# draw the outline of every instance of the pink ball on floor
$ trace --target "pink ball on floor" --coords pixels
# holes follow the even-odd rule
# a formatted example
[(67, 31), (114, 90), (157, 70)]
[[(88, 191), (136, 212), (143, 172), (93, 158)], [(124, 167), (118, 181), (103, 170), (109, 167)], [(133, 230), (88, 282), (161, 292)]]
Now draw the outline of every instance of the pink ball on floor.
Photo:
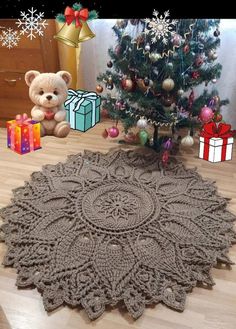
[(114, 138), (116, 138), (119, 134), (119, 129), (117, 127), (113, 126), (113, 127), (107, 129), (109, 137)]

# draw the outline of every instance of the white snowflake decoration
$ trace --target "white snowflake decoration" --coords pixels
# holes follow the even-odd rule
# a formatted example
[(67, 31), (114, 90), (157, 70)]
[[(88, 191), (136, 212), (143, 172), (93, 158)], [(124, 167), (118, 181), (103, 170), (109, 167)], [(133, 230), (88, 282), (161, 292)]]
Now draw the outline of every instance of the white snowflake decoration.
[(18, 31), (14, 31), (12, 28), (8, 28), (5, 32), (5, 29), (0, 36), (0, 41), (2, 42), (2, 46), (4, 46), (10, 49), (14, 47), (18, 46), (18, 41), (19, 43), (20, 38), (18, 34)]
[(148, 18), (144, 20), (147, 24), (147, 26), (145, 29), (145, 34), (150, 34), (152, 38), (151, 39), (151, 43), (156, 43), (160, 39), (165, 46), (168, 42), (168, 39), (170, 35), (172, 36), (175, 32), (176, 31), (172, 31), (177, 23), (177, 20), (172, 20), (168, 18), (170, 16), (169, 11), (164, 11), (164, 16), (160, 15), (160, 18), (159, 16), (159, 12), (155, 10), (153, 12), (153, 16), (155, 16), (151, 19)]
[(48, 24), (44, 18), (43, 20), (44, 15), (45, 14), (41, 12), (37, 13), (37, 9), (32, 8), (27, 10), (29, 11), (27, 12), (20, 12), (21, 19), (19, 19), (16, 23), (21, 29), (20, 34), (25, 35), (31, 40), (37, 36), (35, 35), (42, 36), (43, 36), (44, 30)]

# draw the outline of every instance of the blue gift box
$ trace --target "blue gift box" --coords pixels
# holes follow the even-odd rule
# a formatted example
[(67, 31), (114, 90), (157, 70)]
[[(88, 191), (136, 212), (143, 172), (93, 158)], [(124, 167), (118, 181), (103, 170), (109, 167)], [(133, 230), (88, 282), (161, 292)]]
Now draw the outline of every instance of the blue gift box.
[(90, 92), (82, 90), (78, 90), (68, 89), (68, 97), (65, 103), (64, 103), (67, 114), (66, 119), (70, 124), (72, 129), (75, 129), (83, 132), (91, 128), (97, 124), (100, 120), (100, 111), (101, 97), (94, 92)]

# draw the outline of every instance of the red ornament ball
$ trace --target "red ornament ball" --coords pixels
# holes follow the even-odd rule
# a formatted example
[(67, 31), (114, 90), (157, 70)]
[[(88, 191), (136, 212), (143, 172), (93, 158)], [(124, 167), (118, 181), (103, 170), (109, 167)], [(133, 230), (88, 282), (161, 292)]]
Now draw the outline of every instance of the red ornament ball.
[(137, 141), (137, 136), (132, 132), (128, 132), (128, 133), (124, 135), (124, 139), (126, 143), (130, 143), (130, 144), (138, 142)]
[(200, 77), (200, 73), (198, 71), (194, 71), (193, 73), (192, 71), (192, 79), (198, 79)]
[(108, 131), (108, 136), (112, 138), (116, 138), (119, 134), (119, 129), (117, 127), (113, 126), (110, 128), (108, 128), (107, 133)]
[(181, 41), (182, 39), (181, 35), (180, 35), (176, 33), (175, 35), (174, 33), (174, 35), (171, 41), (172, 41), (173, 45), (176, 46), (180, 46), (181, 45)]
[(212, 120), (214, 116), (214, 114), (213, 110), (205, 105), (201, 110), (200, 113), (199, 118), (201, 122), (206, 123)]
[(222, 121), (223, 117), (220, 113), (216, 113), (214, 119), (215, 122), (218, 122)]
[(187, 43), (183, 48), (184, 53), (188, 53), (190, 51), (190, 47)]
[(107, 109), (106, 108), (102, 108), (100, 112), (101, 117), (104, 118), (104, 119), (109, 117), (109, 113)]
[(195, 59), (195, 64), (198, 68), (199, 67), (204, 63), (204, 59), (203, 56), (200, 55), (196, 57), (198, 58)]
[(122, 89), (123, 89), (129, 92), (129, 91), (133, 91), (135, 86), (135, 82), (131, 79), (129, 78), (126, 78), (122, 79), (121, 83)]
[(117, 56), (120, 56), (122, 51), (122, 49), (121, 45), (118, 44), (115, 48), (115, 50), (114, 51)]
[(113, 64), (111, 60), (109, 62), (108, 60), (107, 66), (108, 68), (112, 68)]

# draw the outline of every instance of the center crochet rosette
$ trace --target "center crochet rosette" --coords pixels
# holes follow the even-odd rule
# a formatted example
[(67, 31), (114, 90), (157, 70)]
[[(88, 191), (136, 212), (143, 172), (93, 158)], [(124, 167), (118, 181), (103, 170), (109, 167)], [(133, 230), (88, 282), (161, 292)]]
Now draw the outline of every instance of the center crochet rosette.
[(33, 173), (31, 180), (22, 187), (15, 190), (12, 204), (0, 211), (5, 223), (2, 228), (8, 249), (3, 264), (17, 268), (17, 287), (36, 286), (42, 294), (45, 309), (50, 311), (65, 303), (75, 307), (82, 305), (91, 319), (99, 317), (104, 311), (107, 304), (115, 306), (118, 302), (123, 302), (132, 316), (136, 318), (142, 314), (146, 305), (161, 302), (177, 310), (183, 311), (187, 294), (199, 281), (208, 285), (214, 284), (209, 271), (218, 262), (230, 263), (227, 254), (229, 248), (236, 238), (233, 229), (234, 216), (226, 210), (227, 200), (217, 195), (215, 185), (202, 179), (196, 171), (185, 168), (183, 164), (173, 160), (166, 168), (162, 168), (158, 155), (152, 152), (144, 154), (134, 151), (118, 151), (106, 154), (87, 152), (69, 157), (66, 163), (44, 166), (42, 171)]

